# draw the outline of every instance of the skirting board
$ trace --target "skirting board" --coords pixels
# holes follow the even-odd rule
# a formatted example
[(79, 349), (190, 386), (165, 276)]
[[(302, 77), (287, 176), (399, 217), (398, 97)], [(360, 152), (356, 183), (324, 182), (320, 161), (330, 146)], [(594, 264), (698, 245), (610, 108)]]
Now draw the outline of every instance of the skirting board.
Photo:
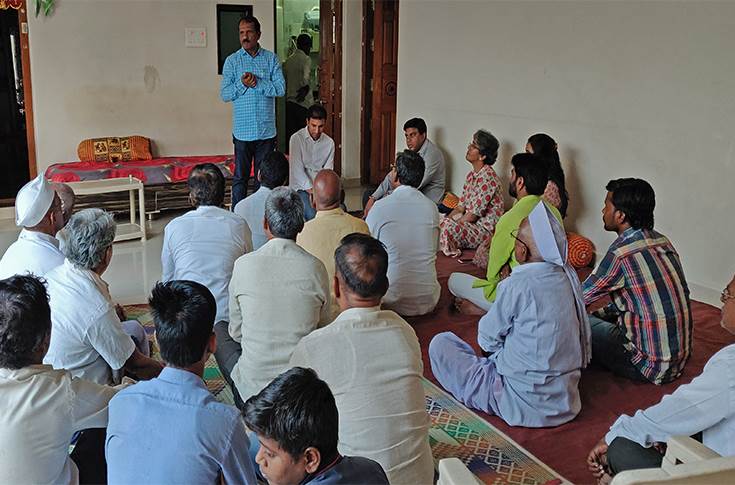
[(711, 305), (720, 308), (721, 306), (720, 298), (721, 290), (718, 290), (694, 283), (689, 284), (691, 294), (690, 295), (691, 299)]

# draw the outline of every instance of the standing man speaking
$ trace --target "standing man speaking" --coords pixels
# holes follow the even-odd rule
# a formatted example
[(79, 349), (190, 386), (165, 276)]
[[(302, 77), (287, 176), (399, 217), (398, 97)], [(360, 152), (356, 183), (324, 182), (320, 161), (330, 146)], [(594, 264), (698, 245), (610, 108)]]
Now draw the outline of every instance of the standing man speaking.
[[(226, 58), (223, 68), (220, 95), (223, 102), (233, 102), (233, 128), (232, 132), (235, 155), (235, 168), (232, 191), (232, 207), (245, 197), (251, 169), (251, 160), (255, 165), (255, 174), (257, 174), (262, 160), (276, 148), (275, 105), (275, 98), (285, 95), (285, 83), (280, 62), (276, 54), (263, 48), (259, 44), (261, 33), (260, 23), (254, 16), (242, 17), (239, 23), (239, 38), (242, 48)], [(260, 184), (255, 177), (255, 190)]]

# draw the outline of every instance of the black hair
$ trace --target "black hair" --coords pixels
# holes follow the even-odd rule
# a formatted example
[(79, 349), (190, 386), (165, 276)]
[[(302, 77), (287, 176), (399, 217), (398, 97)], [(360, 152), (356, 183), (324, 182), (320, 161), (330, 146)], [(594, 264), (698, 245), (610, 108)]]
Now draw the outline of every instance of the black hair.
[(422, 157), (416, 152), (407, 149), (398, 153), (396, 159), (396, 172), (398, 181), (403, 185), (407, 185), (415, 188), (419, 187), (423, 179), (425, 170), (425, 163)]
[(553, 182), (558, 188), (561, 201), (559, 209), (562, 218), (566, 217), (568, 206), (569, 197), (565, 184), (565, 175), (559, 159), (557, 144), (553, 138), (546, 134), (538, 133), (529, 137), (528, 142), (531, 146), (534, 154), (542, 158), (546, 159), (549, 166), (549, 180)]
[(327, 116), (327, 112), (325, 108), (320, 104), (314, 104), (308, 108), (306, 119), (313, 119), (326, 120)]
[(32, 275), (22, 276), (16, 275), (0, 281), (0, 368), (19, 369), (35, 363), (34, 360), (51, 330), (51, 323), (50, 310), (47, 291), (43, 280)]
[(158, 282), (153, 289), (149, 301), (152, 311), (161, 356), (165, 362), (174, 366), (184, 368), (196, 363), (202, 359), (213, 330), (216, 313), (216, 301), (210, 290), (200, 283), (184, 280), (174, 280), (164, 283)]
[(338, 431), (338, 412), (333, 395), (327, 384), (319, 378), (314, 370), (300, 367), (294, 367), (278, 376), (257, 394), (251, 397), (245, 402), (243, 414), (246, 426), (256, 434), (273, 440), (294, 459), (300, 457), (307, 448), (314, 447), (318, 449), (324, 461), (333, 459), (337, 453)]
[(359, 233), (352, 233), (343, 238), (335, 252), (335, 267), (345, 285), (354, 293), (363, 298), (378, 298), (385, 295), (389, 286), (387, 274), (388, 262), (388, 254), (382, 242), (368, 235)]
[(190, 173), (187, 182), (192, 200), (193, 204), (197, 207), (202, 206), (222, 206), (225, 194), (225, 179), (220, 169), (215, 164), (209, 163), (203, 163), (195, 166)]
[(403, 126), (404, 131), (410, 128), (415, 128), (421, 134), (425, 134), (427, 131), (427, 126), (425, 122), (422, 118), (414, 117), (405, 122)]
[(533, 154), (525, 153), (518, 153), (512, 157), (511, 163), (515, 171), (516, 177), (523, 177), (526, 190), (529, 195), (543, 195), (549, 178), (548, 162), (544, 159)]
[(270, 189), (273, 189), (284, 185), (289, 175), (289, 163), (284, 154), (279, 151), (273, 151), (268, 154), (259, 167), (260, 184)]
[(296, 44), (297, 48), (304, 51), (307, 49), (311, 49), (313, 44), (312, 43), (312, 39), (309, 35), (305, 33), (301, 33), (296, 40)]
[(651, 185), (644, 180), (635, 178), (621, 178), (609, 181), (605, 188), (612, 194), (612, 203), (616, 209), (623, 212), (628, 223), (635, 229), (646, 229), (653, 230), (654, 224), (655, 192)]
[(240, 19), (238, 23), (238, 30), (241, 23), (245, 22), (253, 25), (257, 33), (261, 33), (261, 27), (260, 23), (257, 18), (251, 15), (245, 15), (240, 18)]

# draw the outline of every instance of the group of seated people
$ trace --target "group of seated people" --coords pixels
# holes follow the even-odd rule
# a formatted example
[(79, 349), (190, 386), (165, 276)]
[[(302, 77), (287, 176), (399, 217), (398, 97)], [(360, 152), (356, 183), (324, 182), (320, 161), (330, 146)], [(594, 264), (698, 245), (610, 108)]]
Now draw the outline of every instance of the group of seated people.
[[(466, 249), (476, 249), (475, 262), (488, 269), (486, 279), (458, 273), (450, 275), (449, 288), (459, 311), (479, 313), (478, 340), (482, 355), (450, 331), (437, 334), (429, 344), (429, 358), (435, 379), (461, 402), (521, 427), (554, 427), (572, 420), (581, 410), (579, 383), (582, 370), (592, 361), (625, 378), (661, 385), (680, 376), (692, 350), (692, 323), (689, 292), (678, 256), (670, 241), (653, 229), (654, 190), (640, 178), (609, 181), (602, 214), (605, 229), (618, 235), (596, 270), (582, 284), (568, 260), (564, 219), (569, 201), (555, 141), (543, 133), (530, 138), (525, 152), (512, 156), (509, 193), (517, 202), (504, 212), (500, 180), (493, 168), (500, 142), (485, 129), (474, 133), (465, 157), (471, 165), (458, 206), (450, 209), (443, 205), (445, 169), (442, 154), (426, 137), (426, 123), (416, 117), (404, 125), (408, 149), (399, 152), (383, 184), (365, 197), (364, 221), (343, 210), (341, 180), (329, 165), (330, 151), (317, 146), (326, 112), (312, 106), (303, 131), (293, 134), (291, 158), (274, 151), (260, 165), (257, 190), (229, 211), (224, 208), (225, 178), (212, 163), (194, 167), (188, 181), (193, 210), (170, 221), (163, 232), (162, 277), (149, 298), (162, 363), (155, 359), (143, 327), (114, 303), (103, 276), (112, 259), (116, 225), (110, 214), (97, 208), (73, 212), (73, 194), (39, 176), (21, 189), (16, 200), (16, 221), (23, 231), (0, 261), (0, 360), (0, 446), (0, 482), (67, 483), (207, 482), (293, 484), (316, 483), (433, 483), (434, 469), (422, 382), (422, 354), (416, 334), (404, 318), (433, 312), (441, 295), (436, 269), (437, 251), (457, 258)], [(588, 469), (602, 482), (621, 470), (661, 464), (658, 444), (673, 434), (701, 434), (705, 444), (723, 454), (735, 454), (729, 436), (735, 429), (732, 369), (735, 346), (728, 346), (713, 357), (702, 375), (653, 407), (618, 419), (588, 457)], [(217, 402), (203, 382), (205, 364), (212, 354), (233, 394), (235, 407)], [(723, 293), (723, 327), (735, 333), (735, 278)], [(308, 221), (306, 204), (315, 212)]]

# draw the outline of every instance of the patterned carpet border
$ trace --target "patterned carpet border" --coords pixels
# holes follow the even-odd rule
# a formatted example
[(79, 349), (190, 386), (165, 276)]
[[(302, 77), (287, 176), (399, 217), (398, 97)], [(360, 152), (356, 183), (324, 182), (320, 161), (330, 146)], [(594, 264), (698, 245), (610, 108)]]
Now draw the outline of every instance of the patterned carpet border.
[[(443, 390), (422, 377), (422, 382), (426, 399), (426, 408), (431, 420), (429, 438), (435, 463), (444, 458), (457, 457), (484, 483), (496, 485), (506, 484), (513, 485), (556, 485), (568, 482), (503, 433), (468, 409)], [(219, 401), (230, 404), (235, 404), (231, 390), (224, 380), (213, 356), (211, 356), (205, 366), (204, 380), (208, 388)], [(154, 324), (148, 305), (129, 305), (124, 307), (128, 318), (138, 320), (145, 328), (152, 345), (152, 353), (156, 358), (160, 358), (154, 335)]]

